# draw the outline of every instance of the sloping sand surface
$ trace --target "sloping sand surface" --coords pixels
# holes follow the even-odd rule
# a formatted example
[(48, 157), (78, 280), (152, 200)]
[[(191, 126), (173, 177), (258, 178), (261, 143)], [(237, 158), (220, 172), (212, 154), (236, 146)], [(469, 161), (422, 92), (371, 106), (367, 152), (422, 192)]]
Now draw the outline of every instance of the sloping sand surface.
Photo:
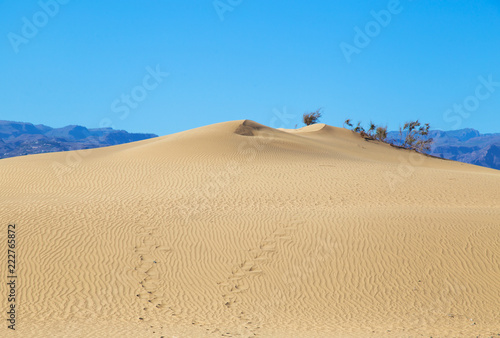
[(7, 330), (6, 272), (2, 269), (0, 288), (3, 312), (0, 336), (39, 337), (223, 337), (341, 337), (496, 336), (500, 334), (500, 171), (428, 157), (373, 141), (367, 141), (347, 130), (319, 124), (297, 130), (277, 130), (247, 120), (221, 123), (153, 139), (107, 148), (19, 157), (0, 160), (0, 208), (2, 267), (7, 265), (7, 223), (16, 223), (17, 257), (17, 321), (15, 334)]

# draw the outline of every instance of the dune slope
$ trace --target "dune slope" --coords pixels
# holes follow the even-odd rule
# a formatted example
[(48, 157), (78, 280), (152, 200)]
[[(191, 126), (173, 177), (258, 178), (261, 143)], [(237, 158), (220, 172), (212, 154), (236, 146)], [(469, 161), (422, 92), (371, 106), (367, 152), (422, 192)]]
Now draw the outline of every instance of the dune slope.
[[(459, 336), (492, 336), (500, 334), (500, 171), (429, 157), (362, 138), (347, 130), (318, 124), (297, 130), (278, 130), (247, 120), (221, 123), (153, 139), (99, 149), (35, 155), (0, 160), (0, 218), (3, 228), (0, 237), (0, 252), (7, 252), (7, 224), (16, 223), (17, 255), (17, 334), (24, 337), (112, 336), (117, 337), (270, 336), (274, 337)], [(8, 289), (3, 275), (0, 290), (5, 308)], [(0, 328), (0, 336), (11, 334), (4, 323)]]

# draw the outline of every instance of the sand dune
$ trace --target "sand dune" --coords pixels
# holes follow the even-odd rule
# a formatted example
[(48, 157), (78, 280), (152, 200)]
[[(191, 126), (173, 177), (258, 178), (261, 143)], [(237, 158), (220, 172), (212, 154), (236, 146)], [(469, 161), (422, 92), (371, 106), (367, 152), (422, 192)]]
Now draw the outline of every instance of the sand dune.
[[(16, 333), (8, 331), (3, 312), (0, 336), (41, 337), (190, 337), (203, 336), (262, 337), (500, 336), (500, 171), (429, 157), (374, 141), (366, 141), (350, 131), (321, 124), (294, 130), (276, 130), (248, 120), (221, 123), (153, 139), (99, 149), (37, 155), (0, 160), (0, 220), (3, 225), (0, 252), (7, 252), (7, 223), (16, 223), (18, 288)], [(0, 285), (3, 307), (7, 306), (7, 286), (3, 275)]]

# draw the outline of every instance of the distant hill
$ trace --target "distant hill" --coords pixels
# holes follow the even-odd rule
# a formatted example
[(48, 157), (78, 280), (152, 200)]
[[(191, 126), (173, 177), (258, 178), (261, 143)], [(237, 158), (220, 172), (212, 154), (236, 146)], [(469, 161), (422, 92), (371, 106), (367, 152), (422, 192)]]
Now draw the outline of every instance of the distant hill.
[(0, 120), (0, 158), (4, 158), (24, 155), (72, 150), (96, 148), (126, 143), (157, 137), (155, 134), (129, 133), (122, 130), (115, 130), (111, 128), (104, 128), (88, 129), (82, 126), (72, 125), (60, 128), (53, 128), (43, 125), (34, 125), (30, 123), (21, 122), (5, 121)]
[[(126, 143), (157, 137), (155, 134), (129, 133), (122, 130), (115, 130), (111, 128), (102, 128), (88, 129), (82, 126), (72, 125), (60, 128), (53, 128), (43, 125), (34, 125), (30, 123), (6, 121), (0, 121), (0, 158), (4, 158), (32, 154), (83, 149), (95, 148)], [(459, 130), (448, 131), (432, 130), (430, 135), (434, 140), (430, 154), (439, 157), (496, 169), (500, 169), (500, 133), (490, 134), (483, 134), (473, 129), (461, 129)], [(388, 133), (388, 139), (399, 139), (399, 132), (392, 131)]]
[[(500, 133), (488, 134), (482, 134), (474, 129), (467, 128), (458, 130), (446, 131), (434, 130), (428, 135), (434, 139), (430, 154), (436, 156), (443, 158), (477, 165), (496, 169), (500, 169)], [(388, 132), (388, 139), (399, 139), (399, 132)]]

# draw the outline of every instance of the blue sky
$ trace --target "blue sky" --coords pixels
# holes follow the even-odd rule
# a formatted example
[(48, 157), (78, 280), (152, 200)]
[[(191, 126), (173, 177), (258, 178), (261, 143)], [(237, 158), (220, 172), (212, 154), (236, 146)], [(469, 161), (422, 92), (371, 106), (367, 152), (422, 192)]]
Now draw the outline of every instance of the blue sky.
[(485, 132), (500, 132), (500, 2), (496, 0), (462, 1), (401, 0), (381, 1), (264, 1), (260, 0), (148, 1), (93, 1), (59, 0), (24, 1), (4, 0), (0, 4), (0, 119), (41, 123), (55, 127), (74, 124), (90, 127), (107, 126), (134, 132), (151, 132), (162, 135), (228, 120), (251, 119), (270, 126), (292, 128), (301, 124), (301, 114), (323, 107), (323, 123), (340, 126), (347, 117), (367, 123), (371, 120), (394, 129), (409, 119), (420, 119), (436, 129), (448, 130), (470, 127)]

